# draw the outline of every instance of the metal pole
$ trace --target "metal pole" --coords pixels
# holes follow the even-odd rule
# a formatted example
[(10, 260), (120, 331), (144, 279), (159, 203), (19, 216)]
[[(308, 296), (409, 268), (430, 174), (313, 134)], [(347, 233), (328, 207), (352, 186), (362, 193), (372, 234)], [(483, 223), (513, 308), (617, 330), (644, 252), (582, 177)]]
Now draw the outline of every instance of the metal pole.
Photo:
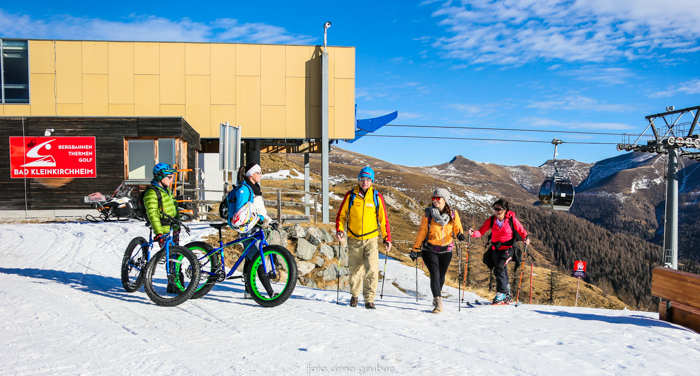
[(324, 25), (324, 49), (321, 56), (322, 70), (321, 107), (322, 146), (322, 223), (329, 223), (329, 152), (330, 147), (329, 140), (329, 66), (328, 62), (329, 58), (326, 43), (327, 28), (331, 26), (329, 22)]
[[(304, 190), (309, 193), (310, 190), (310, 169), (309, 154), (307, 151), (304, 155)], [(307, 192), (304, 196), (304, 202), (309, 205), (310, 202), (310, 197)], [(310, 216), (310, 209), (307, 205), (304, 209), (305, 215)]]
[(577, 307), (577, 303), (579, 294), (580, 278), (581, 277), (577, 277), (577, 286), (575, 302), (575, 307)]
[(277, 221), (280, 223), (282, 223), (281, 212), (281, 191), (279, 188), (277, 191)]
[(678, 178), (677, 174), (678, 164), (678, 149), (669, 147), (668, 152), (667, 180), (666, 205), (664, 236), (665, 240), (664, 249), (671, 254), (671, 268), (678, 269), (678, 199), (677, 195), (678, 191)]

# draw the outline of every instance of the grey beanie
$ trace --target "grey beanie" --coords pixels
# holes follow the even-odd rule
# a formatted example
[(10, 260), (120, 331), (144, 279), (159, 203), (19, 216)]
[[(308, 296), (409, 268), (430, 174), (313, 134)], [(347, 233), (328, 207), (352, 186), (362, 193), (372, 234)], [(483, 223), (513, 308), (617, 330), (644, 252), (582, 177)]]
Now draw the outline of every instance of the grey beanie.
[(448, 190), (443, 188), (439, 188), (435, 190), (434, 189), (432, 197), (441, 197), (447, 202), (448, 202), (450, 198), (450, 194)]

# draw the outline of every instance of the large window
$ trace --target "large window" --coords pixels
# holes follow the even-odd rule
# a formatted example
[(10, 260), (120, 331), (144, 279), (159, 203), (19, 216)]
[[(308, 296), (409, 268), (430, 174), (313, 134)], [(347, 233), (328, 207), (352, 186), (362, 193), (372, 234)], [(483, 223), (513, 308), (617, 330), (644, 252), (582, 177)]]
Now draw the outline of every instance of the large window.
[[(164, 138), (159, 139), (130, 139), (125, 142), (125, 152), (127, 156), (126, 178), (131, 180), (136, 179), (152, 179), (152, 170), (156, 163), (166, 163), (172, 166), (178, 165), (178, 169), (187, 169), (187, 158), (186, 153), (187, 143), (180, 139)], [(188, 177), (185, 173), (185, 181)]]
[(26, 40), (6, 40), (0, 40), (0, 72), (0, 103), (29, 103), (29, 80), (28, 57), (28, 44)]

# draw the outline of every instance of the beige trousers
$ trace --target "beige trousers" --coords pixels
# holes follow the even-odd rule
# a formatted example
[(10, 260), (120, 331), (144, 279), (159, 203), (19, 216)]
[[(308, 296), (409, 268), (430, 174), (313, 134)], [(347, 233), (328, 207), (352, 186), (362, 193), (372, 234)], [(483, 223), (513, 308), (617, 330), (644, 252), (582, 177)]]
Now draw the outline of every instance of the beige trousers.
[(362, 288), (365, 303), (373, 303), (375, 299), (378, 282), (378, 237), (362, 240), (348, 237), (348, 264), (350, 276), (350, 289), (353, 297), (358, 297)]

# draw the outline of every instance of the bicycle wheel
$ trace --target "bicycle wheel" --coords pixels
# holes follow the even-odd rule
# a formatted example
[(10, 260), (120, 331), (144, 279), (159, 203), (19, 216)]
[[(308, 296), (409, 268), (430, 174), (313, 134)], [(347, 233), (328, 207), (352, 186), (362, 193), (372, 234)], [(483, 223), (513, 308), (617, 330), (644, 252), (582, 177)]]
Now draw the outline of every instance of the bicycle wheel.
[[(200, 276), (200, 265), (192, 251), (176, 245), (171, 245), (169, 251), (170, 255), (169, 260), (166, 260), (166, 254), (165, 250), (161, 250), (153, 256), (147, 265), (144, 277), (144, 285), (146, 292), (151, 300), (158, 305), (163, 306), (175, 306), (180, 304), (189, 299), (196, 290), (199, 284)], [(170, 275), (168, 275), (165, 262), (169, 263)]]
[(205, 258), (206, 255), (214, 249), (211, 245), (200, 241), (197, 241), (186, 244), (184, 248), (191, 250), (200, 262), (201, 275), (199, 285), (197, 289), (190, 299), (197, 299), (207, 294), (214, 286), (217, 281), (217, 271), (221, 270), (221, 274), (223, 271), (221, 268), (221, 257), (219, 251)]
[[(297, 267), (293, 256), (286, 248), (276, 245), (271, 245), (263, 249), (265, 260), (265, 264), (268, 270), (268, 275), (265, 274), (260, 254), (258, 252), (253, 260), (248, 262), (245, 273), (245, 281), (246, 287), (252, 298), (259, 304), (266, 307), (275, 307), (285, 302), (291, 295), (296, 285), (297, 279)], [(273, 260), (275, 265), (275, 272), (271, 272), (271, 260)]]
[(133, 292), (138, 291), (143, 284), (142, 271), (145, 267), (148, 261), (149, 246), (147, 240), (142, 237), (133, 238), (125, 250), (121, 266), (121, 281), (124, 288), (127, 292)]

